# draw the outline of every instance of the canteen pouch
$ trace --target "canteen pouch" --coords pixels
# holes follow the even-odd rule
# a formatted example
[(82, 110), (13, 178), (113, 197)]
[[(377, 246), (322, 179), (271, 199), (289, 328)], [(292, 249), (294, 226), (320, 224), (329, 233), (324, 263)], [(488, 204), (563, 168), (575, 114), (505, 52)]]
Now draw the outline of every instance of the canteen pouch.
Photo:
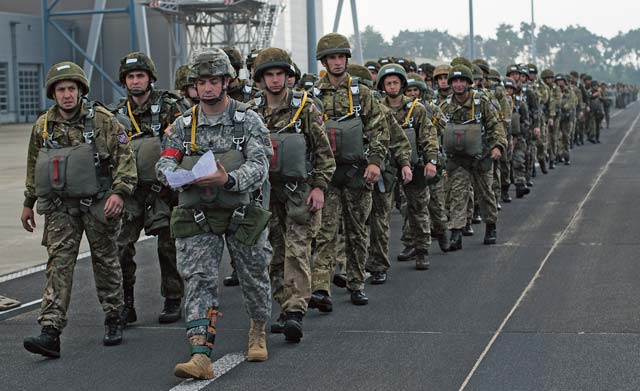
[(257, 243), (268, 224), (271, 217), (271, 212), (257, 205), (248, 205), (233, 212), (231, 219), (231, 226), (236, 227), (234, 237), (241, 243), (247, 246), (253, 246)]

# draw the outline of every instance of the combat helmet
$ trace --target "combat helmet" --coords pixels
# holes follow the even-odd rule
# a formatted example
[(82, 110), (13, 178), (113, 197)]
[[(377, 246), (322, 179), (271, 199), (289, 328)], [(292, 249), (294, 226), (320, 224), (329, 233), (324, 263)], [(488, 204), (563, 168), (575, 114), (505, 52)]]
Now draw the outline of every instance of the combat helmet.
[(227, 76), (233, 79), (236, 76), (235, 71), (228, 57), (222, 49), (214, 48), (204, 48), (193, 53), (189, 62), (189, 80), (195, 80), (201, 77), (210, 76)]
[(426, 74), (424, 75), (432, 76), (433, 73), (435, 69), (435, 67), (433, 64), (429, 63), (423, 63), (419, 65), (418, 70), (419, 71), (421, 71)]
[(465, 79), (469, 82), (469, 85), (473, 84), (473, 78), (472, 71), (466, 66), (461, 64), (457, 64), (459, 65), (452, 66), (449, 72), (448, 81), (451, 85), (452, 80), (460, 78)]
[(252, 68), (255, 61), (255, 60), (259, 54), (262, 49), (254, 49), (250, 51), (250, 52), (247, 56), (245, 62), (248, 70)]
[(427, 86), (420, 76), (420, 75), (414, 72), (412, 72), (407, 74), (407, 88), (411, 87), (415, 87), (417, 88), (422, 92), (428, 91), (427, 90)]
[(298, 84), (300, 88), (307, 90), (309, 90), (313, 88), (315, 84), (319, 79), (317, 75), (310, 73), (305, 73), (301, 78)]
[(496, 81), (500, 81), (501, 79), (501, 77), (498, 71), (498, 70), (491, 68), (488, 73), (487, 78), (490, 80)]
[(182, 65), (176, 70), (175, 77), (175, 89), (178, 90), (182, 90), (184, 89), (191, 84), (189, 81), (189, 66), (187, 65)]
[(381, 66), (377, 61), (369, 60), (371, 61), (367, 61), (364, 65), (369, 71), (374, 71), (377, 73), (379, 70)]
[(236, 71), (237, 74), (239, 71), (243, 66), (243, 60), (242, 55), (238, 49), (234, 47), (224, 47), (222, 50), (226, 53), (229, 58), (230, 62)]
[(385, 77), (392, 75), (398, 76), (401, 80), (402, 88), (405, 88), (407, 83), (407, 74), (404, 68), (399, 64), (388, 64), (383, 66), (378, 73), (376, 89), (381, 90), (383, 89), (383, 81)]
[(434, 70), (433, 71), (433, 79), (435, 80), (438, 76), (443, 75), (447, 75), (447, 77), (448, 77), (451, 66), (447, 64), (442, 64), (437, 66), (436, 66)]
[(504, 81), (504, 85), (505, 89), (507, 88), (511, 88), (515, 90), (517, 90), (517, 84), (515, 80), (509, 77), (507, 77)]
[(509, 64), (511, 65), (507, 66), (505, 73), (505, 76), (510, 77), (508, 76), (512, 73), (520, 73), (520, 69), (518, 65), (516, 64)]
[(563, 80), (565, 83), (566, 85), (568, 82), (566, 76), (564, 74), (558, 73), (560, 74), (556, 74), (554, 80), (556, 82), (560, 80)]
[(478, 66), (485, 75), (489, 74), (490, 72), (490, 67), (487, 61), (481, 58), (476, 58), (478, 59), (473, 60), (473, 64)]
[(544, 69), (541, 73), (541, 77), (543, 80), (547, 78), (553, 78), (554, 76), (554, 71), (548, 68), (546, 69)]
[(460, 56), (455, 58), (450, 62), (451, 67), (458, 65), (463, 65), (467, 67), (470, 71), (473, 67), (473, 64), (465, 57)]
[(89, 82), (85, 73), (81, 67), (74, 63), (66, 61), (67, 62), (61, 62), (54, 65), (49, 69), (46, 79), (46, 96), (50, 99), (54, 99), (54, 93), (53, 91), (56, 83), (61, 81), (68, 80), (77, 82), (82, 96), (89, 94)]
[(373, 80), (370, 73), (368, 68), (364, 66), (353, 63), (349, 63), (346, 70), (350, 75), (357, 77), (366, 85), (370, 88), (374, 87), (373, 86)]
[(536, 74), (538, 73), (538, 69), (536, 65), (532, 63), (529, 63), (528, 65), (527, 63), (528, 71), (531, 74)]
[(279, 48), (271, 47), (272, 48), (267, 48), (261, 51), (256, 58), (253, 64), (254, 69), (253, 74), (253, 80), (257, 82), (261, 82), (264, 71), (270, 68), (280, 68), (284, 70), (288, 76), (295, 76), (295, 70), (293, 66), (291, 58), (287, 52)]
[(482, 79), (484, 78), (484, 74), (480, 66), (476, 64), (473, 64), (472, 71), (473, 80)]
[(345, 54), (348, 58), (351, 57), (351, 48), (350, 44), (348, 40), (345, 36), (338, 33), (329, 33), (320, 38), (317, 44), (316, 51), (316, 60), (322, 60), (325, 56), (333, 54)]
[(125, 80), (127, 72), (128, 73), (135, 70), (139, 70), (146, 71), (149, 75), (151, 82), (155, 82), (158, 77), (156, 67), (151, 58), (144, 53), (140, 52), (132, 52), (123, 57), (120, 62), (119, 75), (119, 80), (122, 85), (126, 85)]

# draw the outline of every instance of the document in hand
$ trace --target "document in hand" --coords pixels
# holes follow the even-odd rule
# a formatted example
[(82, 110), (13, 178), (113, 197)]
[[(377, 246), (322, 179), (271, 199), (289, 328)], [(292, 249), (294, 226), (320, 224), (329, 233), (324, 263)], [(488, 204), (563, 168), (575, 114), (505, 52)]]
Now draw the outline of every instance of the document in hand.
[(165, 170), (164, 173), (170, 186), (173, 188), (178, 188), (191, 183), (197, 179), (213, 174), (217, 171), (217, 166), (214, 155), (210, 150), (201, 157), (191, 170), (187, 170), (179, 168), (174, 171)]

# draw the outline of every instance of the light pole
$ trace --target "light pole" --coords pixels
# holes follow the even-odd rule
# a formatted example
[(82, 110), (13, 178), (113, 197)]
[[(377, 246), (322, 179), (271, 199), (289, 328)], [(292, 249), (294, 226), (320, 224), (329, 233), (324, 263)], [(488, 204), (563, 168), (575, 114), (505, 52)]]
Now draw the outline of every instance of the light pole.
[(536, 59), (535, 35), (535, 31), (534, 10), (534, 0), (531, 0), (531, 44), (530, 42), (531, 48), (531, 52), (530, 54), (532, 63), (535, 63)]
[(472, 59), (475, 57), (474, 48), (474, 32), (473, 11), (473, 0), (469, 0), (469, 20), (470, 26), (469, 33), (470, 55), (470, 59)]

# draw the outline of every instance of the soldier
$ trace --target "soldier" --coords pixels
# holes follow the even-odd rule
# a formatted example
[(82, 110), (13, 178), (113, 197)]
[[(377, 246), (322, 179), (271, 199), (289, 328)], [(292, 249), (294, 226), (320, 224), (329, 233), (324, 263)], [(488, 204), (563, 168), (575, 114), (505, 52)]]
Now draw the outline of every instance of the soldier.
[[(507, 149), (505, 154), (501, 156), (498, 164), (499, 166), (498, 172), (500, 180), (500, 198), (503, 203), (510, 203), (512, 199), (509, 192), (511, 181), (511, 165), (513, 149), (512, 135), (509, 132), (511, 117), (513, 110), (513, 102), (511, 98), (507, 97), (506, 90), (501, 84), (501, 77), (499, 73), (496, 69), (490, 69), (487, 79), (489, 84), (489, 88), (494, 94), (496, 98), (500, 102), (501, 110), (503, 117), (503, 125), (507, 139)], [(494, 179), (496, 171), (494, 169)]]
[(558, 150), (556, 160), (558, 162), (564, 161), (565, 166), (570, 164), (570, 154), (569, 149), (571, 124), (575, 114), (577, 99), (567, 82), (565, 75), (561, 74), (557, 74), (555, 77), (555, 82), (559, 89), (558, 119), (556, 123), (558, 127), (558, 137), (559, 135)]
[(438, 158), (439, 146), (436, 129), (432, 122), (432, 116), (427, 114), (427, 110), (424, 105), (420, 103), (418, 98), (411, 98), (402, 94), (407, 85), (407, 76), (403, 69), (394, 64), (387, 64), (380, 69), (377, 86), (379, 90), (384, 91), (386, 96), (383, 102), (394, 114), (396, 121), (401, 124), (410, 143), (410, 155), (398, 160), (398, 164), (401, 168), (401, 177), (403, 181), (403, 190), (407, 202), (406, 219), (403, 229), (402, 241), (405, 247), (398, 257), (399, 261), (415, 260), (415, 266), (417, 270), (427, 270), (430, 265), (428, 257), (431, 240), (429, 208), (429, 194), (428, 179), (435, 177)]
[(218, 274), (224, 246), (224, 234), (231, 257), (235, 260), (246, 309), (250, 319), (248, 361), (265, 361), (268, 357), (266, 345), (265, 325), (271, 314), (270, 288), (268, 270), (270, 258), (264, 250), (267, 242), (267, 225), (271, 213), (261, 207), (252, 196), (267, 178), (269, 164), (265, 146), (270, 146), (268, 131), (256, 113), (226, 95), (227, 86), (236, 74), (225, 53), (219, 49), (205, 49), (194, 54), (190, 66), (190, 78), (194, 80), (201, 102), (177, 119), (165, 131), (162, 156), (156, 166), (158, 178), (163, 184), (169, 185), (165, 173), (180, 168), (190, 169), (208, 151), (213, 152), (217, 160), (217, 169), (214, 173), (198, 179), (179, 192), (179, 206), (173, 209), (171, 222), (172, 233), (176, 240), (178, 269), (185, 282), (185, 307), (187, 336), (191, 342), (191, 360), (175, 366), (175, 376), (186, 378), (209, 379), (214, 377), (210, 356), (215, 340), (218, 311)]
[(538, 72), (537, 65), (530, 63), (528, 66), (529, 75), (528, 73), (530, 87), (537, 94), (539, 116), (540, 134), (534, 141), (536, 146), (536, 158), (539, 164), (541, 172), (544, 174), (548, 173), (546, 162), (547, 156), (547, 128), (550, 99), (550, 92), (547, 86), (537, 78)]
[(189, 81), (188, 77), (188, 73), (189, 69), (188, 65), (182, 65), (176, 70), (175, 79), (175, 88), (179, 94), (182, 98), (177, 102), (180, 108), (180, 110), (184, 112), (200, 101), (197, 95), (197, 92), (193, 84)]
[(529, 78), (529, 68), (527, 64), (518, 64), (522, 92), (529, 112), (530, 120), (530, 126), (533, 131), (527, 134), (526, 169), (525, 175), (526, 179), (526, 187), (533, 187), (533, 182), (531, 178), (535, 176), (535, 166), (534, 161), (537, 155), (536, 141), (541, 137), (541, 120), (539, 100), (531, 85)]
[(157, 251), (161, 273), (161, 295), (165, 298), (164, 307), (158, 318), (159, 323), (171, 323), (180, 319), (180, 305), (183, 294), (183, 282), (176, 268), (176, 255), (175, 244), (171, 237), (169, 224), (171, 209), (177, 202), (175, 193), (158, 182), (155, 173), (155, 165), (160, 157), (162, 132), (182, 112), (177, 104), (176, 96), (165, 91), (155, 89), (152, 84), (157, 80), (156, 68), (152, 60), (144, 53), (134, 52), (125, 56), (120, 63), (119, 76), (120, 82), (127, 88), (127, 98), (118, 103), (113, 112), (128, 117), (132, 125), (129, 134), (133, 151), (136, 156), (136, 163), (138, 175), (138, 184), (135, 192), (126, 199), (126, 207), (117, 243), (120, 264), (122, 268), (125, 306), (123, 317), (127, 324), (137, 321), (137, 315), (134, 304), (134, 287), (136, 280), (135, 245), (143, 228), (147, 235), (157, 235)]
[(283, 49), (268, 48), (261, 51), (254, 63), (254, 80), (264, 86), (263, 97), (252, 102), (256, 110), (264, 119), (266, 127), (270, 130), (274, 152), (269, 170), (271, 185), (270, 210), (273, 214), (270, 224), (269, 239), (273, 247), (273, 256), (270, 267), (270, 273), (273, 296), (280, 306), (281, 312), (278, 320), (270, 326), (273, 333), (284, 333), (286, 341), (299, 342), (303, 335), (302, 326), (303, 317), (307, 310), (307, 303), (311, 295), (311, 243), (320, 222), (321, 210), (324, 204), (324, 194), (335, 168), (335, 162), (325, 130), (321, 112), (316, 108), (310, 96), (304, 91), (288, 89), (286, 85), (286, 78), (294, 73), (290, 57)]
[(370, 60), (372, 61), (367, 61), (364, 66), (367, 68), (369, 72), (371, 77), (372, 83), (376, 83), (378, 72), (381, 66), (378, 62), (374, 61)]
[(600, 130), (602, 121), (604, 117), (604, 107), (602, 101), (602, 95), (597, 81), (593, 81), (591, 76), (587, 75), (585, 78), (585, 87), (587, 90), (588, 101), (587, 102), (589, 109), (589, 141), (593, 143), (600, 143)]
[(313, 294), (308, 307), (331, 311), (332, 303), (329, 293), (329, 283), (336, 255), (333, 241), (338, 230), (339, 219), (337, 215), (341, 204), (345, 227), (346, 243), (348, 288), (351, 292), (351, 302), (356, 305), (368, 305), (368, 298), (364, 291), (364, 278), (367, 249), (365, 224), (371, 211), (372, 195), (372, 185), (379, 180), (389, 141), (389, 133), (379, 106), (368, 88), (354, 80), (346, 71), (348, 60), (351, 56), (350, 45), (346, 37), (336, 33), (331, 33), (322, 37), (317, 44), (316, 58), (321, 61), (328, 73), (317, 83), (318, 98), (322, 100), (325, 111), (325, 124), (337, 165), (336, 171), (325, 195), (325, 206), (322, 217), (322, 226), (316, 237), (317, 247), (317, 258), (314, 265), (312, 279)]
[(544, 83), (547, 87), (549, 91), (549, 102), (547, 106), (547, 110), (545, 113), (547, 121), (547, 148), (549, 165), (549, 169), (554, 169), (557, 152), (558, 135), (557, 128), (557, 124), (554, 122), (557, 116), (558, 98), (559, 89), (554, 83), (554, 72), (550, 69), (546, 69), (541, 72), (541, 77)]
[(610, 109), (612, 102), (611, 92), (609, 91), (607, 83), (601, 81), (600, 88), (602, 96), (602, 100), (604, 112), (604, 116), (606, 124), (606, 128), (609, 129), (610, 125)]
[[(451, 250), (462, 249), (462, 230), (466, 221), (466, 207), (469, 197), (469, 189), (473, 181), (479, 200), (480, 212), (486, 224), (484, 244), (495, 244), (497, 239), (496, 225), (497, 221), (496, 201), (492, 189), (492, 171), (493, 161), (499, 159), (506, 149), (506, 136), (497, 110), (485, 95), (470, 90), (473, 79), (471, 70), (464, 65), (455, 65), (450, 71), (448, 79), (454, 94), (443, 102), (440, 107), (449, 120), (444, 135), (444, 142), (447, 153), (447, 171), (451, 189), (450, 210)], [(460, 137), (462, 133), (466, 134), (464, 138)]]
[(530, 193), (530, 189), (526, 185), (526, 157), (528, 132), (530, 132), (530, 119), (525, 97), (523, 95), (520, 79), (516, 80), (509, 77), (504, 82), (507, 95), (512, 101), (511, 105), (512, 109), (509, 133), (512, 137), (513, 148), (512, 173), (516, 189), (516, 197), (521, 198)]
[(85, 99), (89, 91), (89, 83), (83, 69), (71, 62), (60, 62), (47, 71), (46, 96), (56, 104), (38, 118), (32, 130), (28, 149), (26, 187), (21, 222), (26, 231), (33, 232), (36, 227), (33, 208), (37, 201), (37, 213), (46, 216), (42, 243), (47, 249), (49, 256), (46, 272), (46, 283), (38, 321), (43, 328), (40, 336), (24, 338), (24, 348), (30, 352), (56, 358), (60, 356), (60, 334), (67, 322), (67, 311), (71, 297), (73, 273), (83, 232), (89, 241), (98, 298), (105, 313), (105, 332), (103, 343), (106, 347), (122, 343), (122, 320), (120, 315), (123, 308), (122, 275), (117, 259), (116, 239), (125, 196), (132, 194), (137, 181), (135, 162), (125, 130), (106, 109)]
[(254, 49), (250, 51), (250, 52), (247, 56), (245, 62), (246, 67), (249, 74), (249, 79), (253, 81), (253, 64), (258, 55), (261, 50), (262, 49)]
[(259, 90), (255, 87), (250, 79), (241, 80), (239, 77), (240, 71), (243, 67), (242, 55), (238, 49), (234, 47), (224, 47), (223, 50), (230, 60), (235, 72), (236, 76), (231, 82), (227, 93), (230, 98), (245, 103), (252, 99)]
[[(573, 93), (576, 101), (575, 106), (575, 113), (572, 119), (570, 134), (570, 145), (584, 145), (588, 116), (588, 99), (587, 92), (577, 71), (571, 71), (568, 78), (569, 86)], [(561, 158), (557, 156), (558, 159)]]

